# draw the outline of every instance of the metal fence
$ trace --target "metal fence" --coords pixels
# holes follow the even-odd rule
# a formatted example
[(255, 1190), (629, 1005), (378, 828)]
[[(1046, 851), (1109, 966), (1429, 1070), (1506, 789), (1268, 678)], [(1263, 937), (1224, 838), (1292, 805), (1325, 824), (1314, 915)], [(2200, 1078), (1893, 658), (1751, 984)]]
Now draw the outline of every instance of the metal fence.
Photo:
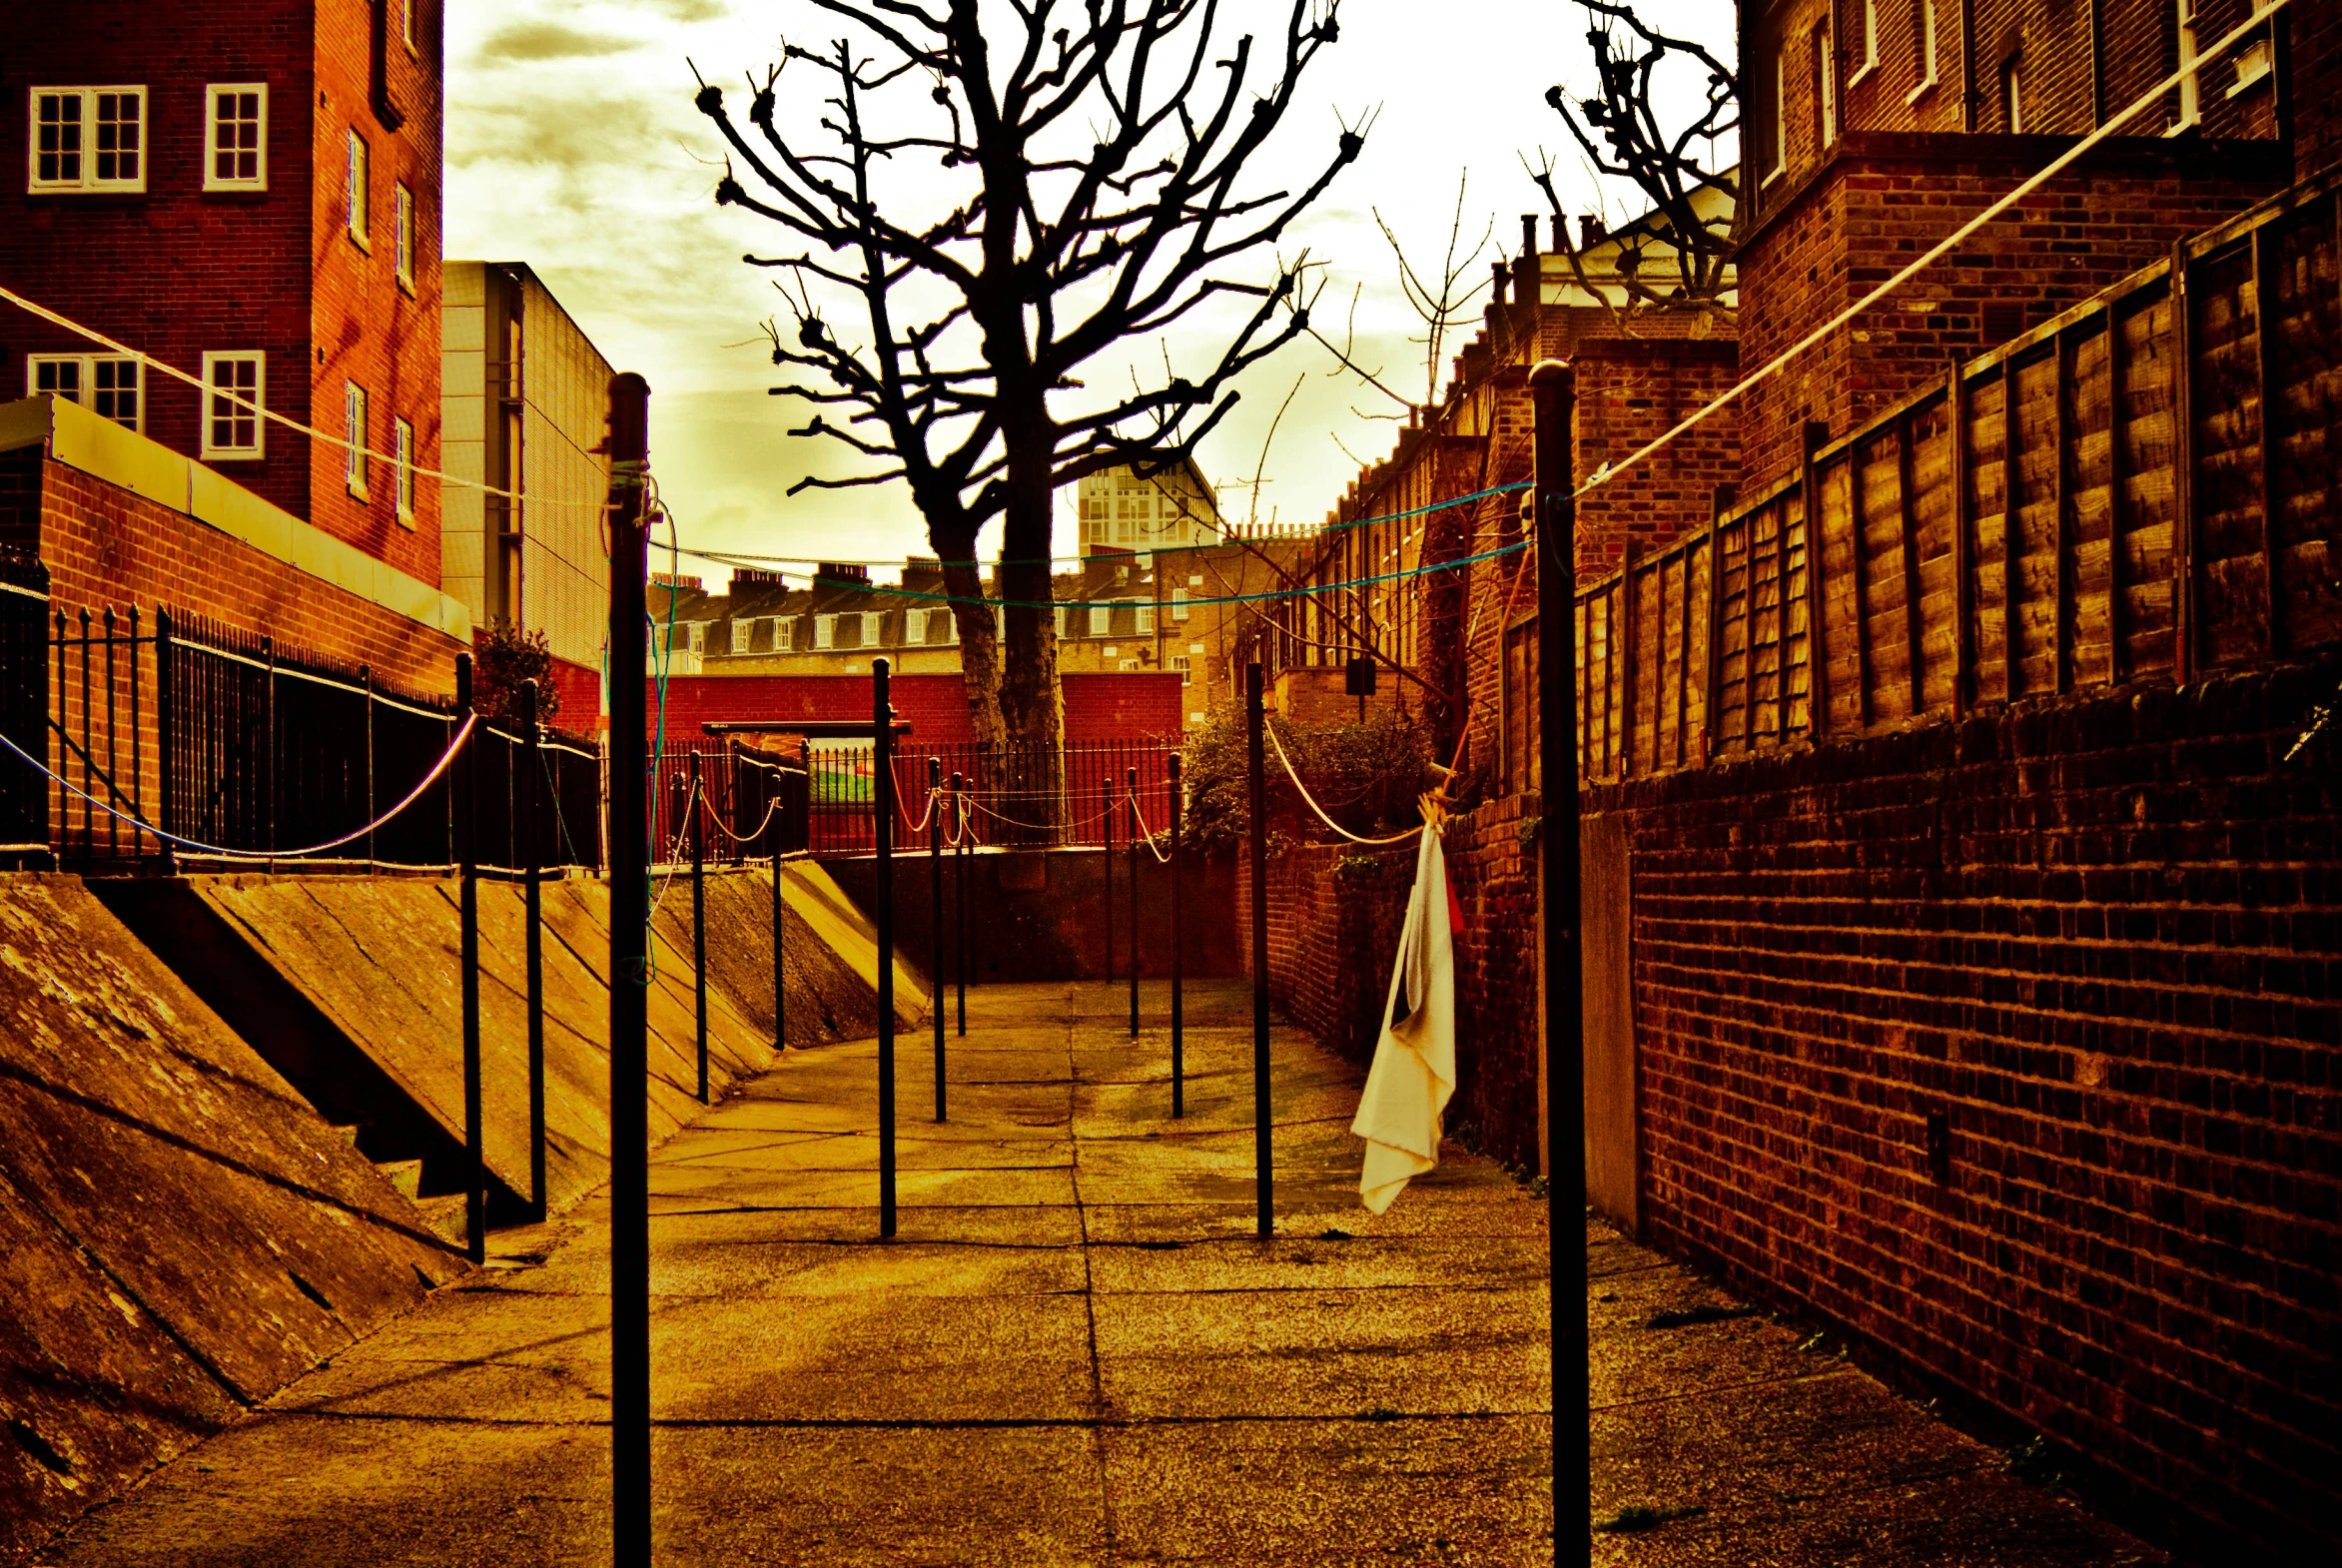
[[(1163, 833), (1170, 821), (1171, 790), (1166, 759), (1180, 749), (1176, 736), (1074, 743), (1055, 748), (986, 745), (971, 742), (921, 746), (914, 741), (899, 742), (895, 759), (898, 845), (914, 849), (913, 829), (922, 827), (928, 803), (930, 758), (935, 759), (945, 787), (959, 774), (969, 794), (969, 833), (978, 845), (1058, 847), (1129, 843), (1132, 826), (1127, 797), (1131, 773), (1137, 771), (1139, 810), (1149, 832)], [(873, 748), (869, 742), (814, 743), (809, 753), (810, 791), (809, 847), (817, 852), (860, 853), (872, 849)]]
[[(169, 610), (54, 608), (33, 571), (0, 569), (0, 732), (27, 755), (0, 757), (0, 851), (22, 861), (42, 852), (64, 866), (146, 861), (173, 863), (260, 856), (262, 864), (451, 866), (455, 860), (450, 774), (443, 774), (394, 817), (361, 836), (305, 856), (293, 853), (365, 829), (428, 779), (458, 730), (451, 701), (405, 691), (359, 668)], [(503, 871), (524, 864), (522, 789), (536, 775), (539, 865), (595, 867), (601, 863), (601, 758), (592, 743), (549, 732), (534, 747), (513, 731), (483, 721), (470, 744), (481, 865)]]
[(651, 859), (654, 864), (673, 864), (689, 859), (687, 807), (696, 757), (698, 786), (710, 808), (713, 825), (703, 851), (710, 861), (734, 864), (780, 852), (797, 853), (809, 849), (810, 783), (806, 768), (737, 742), (715, 747), (663, 750), (654, 757), (650, 817), (653, 835)]

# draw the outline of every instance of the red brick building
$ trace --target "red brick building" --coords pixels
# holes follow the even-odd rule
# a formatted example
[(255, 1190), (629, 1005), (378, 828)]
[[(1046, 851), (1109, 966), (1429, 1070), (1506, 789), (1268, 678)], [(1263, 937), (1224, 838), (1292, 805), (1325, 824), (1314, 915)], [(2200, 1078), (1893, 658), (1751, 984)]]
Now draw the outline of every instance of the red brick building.
[[(396, 644), (416, 644), (391, 674), (442, 689), (468, 619), (440, 604), (439, 487), (413, 470), (439, 467), (441, 68), (438, 6), (431, 0), (278, 0), (165, 7), (97, 0), (24, 20), (0, 67), (0, 268), (7, 286), (155, 361), (141, 364), (20, 311), (0, 311), (0, 399), (46, 394), (72, 401), (139, 435), (121, 460), (78, 470), (120, 485), (124, 471), (170, 469), (148, 442), (231, 484), (195, 484), (248, 498), (204, 506), (163, 485), (162, 514), (133, 517), (98, 493), (88, 527), (63, 526), (59, 507), (18, 504), (10, 526), (17, 542), (37, 547), (64, 592), (99, 600), (178, 603), (259, 632), (278, 632), (270, 606), (314, 595), (356, 597), (324, 617), (356, 626), (318, 651), (362, 662)], [(223, 508), (251, 514), (253, 502), (284, 518), (236, 535), (279, 543), (220, 555), (205, 532)], [(381, 453), (367, 458), (253, 416), (214, 388)], [(160, 364), (202, 377), (202, 391), (163, 375)]]

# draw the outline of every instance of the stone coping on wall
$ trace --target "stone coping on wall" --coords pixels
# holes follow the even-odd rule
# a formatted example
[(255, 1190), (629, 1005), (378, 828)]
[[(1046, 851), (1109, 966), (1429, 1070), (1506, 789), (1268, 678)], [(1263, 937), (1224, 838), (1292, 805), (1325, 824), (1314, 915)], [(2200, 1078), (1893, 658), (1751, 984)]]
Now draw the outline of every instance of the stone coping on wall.
[(40, 445), (50, 459), (190, 516), (320, 580), (463, 643), (472, 640), (472, 617), (462, 602), (298, 518), (205, 465), (67, 399), (41, 394), (0, 405), (0, 452)]

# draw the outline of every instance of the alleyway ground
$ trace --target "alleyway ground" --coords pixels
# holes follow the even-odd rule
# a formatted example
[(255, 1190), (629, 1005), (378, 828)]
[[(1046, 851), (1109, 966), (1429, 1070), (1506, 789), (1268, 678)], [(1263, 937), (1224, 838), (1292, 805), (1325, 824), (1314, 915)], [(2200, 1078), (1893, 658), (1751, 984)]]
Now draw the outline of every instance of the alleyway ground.
[[(1489, 1162), (1457, 1153), (1380, 1218), (1356, 1206), (1355, 1072), (1289, 1029), (1275, 1039), (1279, 1238), (1252, 1237), (1248, 994), (1232, 983), (1190, 987), (1188, 1119), (1169, 1121), (1167, 1033), (1157, 986), (1143, 1039), (1128, 1040), (1125, 991), (1091, 984), (989, 988), (972, 996), (970, 1036), (951, 1041), (951, 1124), (934, 1125), (928, 1036), (900, 1041), (901, 1237), (875, 1243), (874, 1042), (796, 1052), (663, 1148), (652, 1166), (657, 1526), (662, 1564), (1550, 1563), (1544, 1205)], [(293, 1385), (264, 1412), (183, 1457), (44, 1554), (62, 1565), (564, 1564), (606, 1562), (606, 1211), (598, 1196), (550, 1225), (500, 1233), (491, 1266)], [(1654, 1313), (1733, 1304), (1692, 1273), (1591, 1226), (1597, 1521), (1632, 1506), (1684, 1513), (1654, 1530), (1598, 1536), (1602, 1561), (1656, 1565), (1887, 1564), (2079, 1568), (2164, 1560), (2003, 1472), (2001, 1461), (1768, 1319), (1749, 1315), (1654, 1329)]]

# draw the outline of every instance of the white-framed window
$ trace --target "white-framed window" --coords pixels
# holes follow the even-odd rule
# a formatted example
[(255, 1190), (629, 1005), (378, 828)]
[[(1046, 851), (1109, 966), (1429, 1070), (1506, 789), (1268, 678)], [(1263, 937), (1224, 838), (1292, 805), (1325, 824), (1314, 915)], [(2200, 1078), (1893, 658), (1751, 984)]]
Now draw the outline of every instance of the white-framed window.
[(1879, 35), (1878, 0), (1859, 0), (1862, 55), (1855, 72), (1849, 77), (1847, 85), (1851, 87), (1867, 79), (1879, 66)]
[(860, 645), (866, 648), (872, 648), (880, 645), (882, 638), (882, 612), (860, 612)]
[(1142, 636), (1154, 635), (1157, 614), (1155, 605), (1150, 602), (1137, 605), (1137, 615), (1136, 634)]
[(2005, 132), (2012, 135), (2024, 134), (2025, 128), (2023, 77), (2021, 55), (2012, 55), (2002, 62), (2000, 70), (2000, 97)]
[(143, 430), (143, 366), (134, 357), (86, 356), (28, 356), (27, 394), (51, 393), (77, 403), (134, 430)]
[(1817, 153), (1834, 145), (1838, 136), (1838, 113), (1836, 71), (1830, 31), (1827, 27), (1815, 29), (1812, 42), (1813, 90), (1816, 108)]
[(683, 644), (687, 651), (696, 655), (705, 653), (705, 637), (708, 623), (703, 621), (683, 622), (678, 629), (684, 633)]
[(1915, 103), (1939, 85), (1939, 41), (1937, 0), (1912, 0), (1912, 31), (1916, 85), (1907, 96), (1906, 103)]
[(2169, 134), (2178, 134), (2198, 126), (2201, 116), (2201, 79), (2196, 67), (2201, 52), (2198, 33), (2200, 0), (2173, 0), (2176, 7), (2176, 48), (2178, 69), (2183, 73), (2179, 83), (2177, 116), (2169, 128)]
[(1144, 670), (1144, 660), (1139, 658), (1125, 658), (1119, 661), (1118, 667), (1121, 672), (1140, 672)]
[(412, 192), (402, 183), (394, 183), (393, 231), (394, 241), (394, 275), (398, 283), (411, 295), (414, 285), (414, 216)]
[(146, 89), (142, 86), (36, 87), (29, 92), (28, 190), (35, 192), (144, 192), (146, 188), (145, 129)]
[(1094, 602), (1088, 608), (1088, 635), (1102, 637), (1111, 633), (1112, 615), (1112, 605), (1104, 602)]
[(370, 185), (370, 152), (366, 140), (354, 129), (348, 132), (345, 192), (346, 222), (347, 232), (362, 249), (371, 250)]
[(368, 496), (368, 464), (364, 448), (368, 434), (368, 392), (354, 381), (346, 381), (345, 397), (345, 474), (348, 493), (362, 499)]
[(1069, 610), (1063, 604), (1055, 607), (1053, 614), (1055, 635), (1060, 641), (1068, 637)]
[(814, 621), (814, 649), (819, 650), (829, 650), (835, 646), (835, 625), (838, 617), (834, 614), (818, 614), (813, 617)]
[(1184, 622), (1190, 617), (1191, 608), (1188, 602), (1189, 590), (1183, 586), (1173, 586), (1171, 591), (1171, 618), (1176, 622)]
[(2270, 76), (2273, 70), (2273, 43), (2269, 35), (2264, 34), (2239, 48), (2233, 63), (2235, 79), (2225, 95), (2234, 98), (2246, 92)]
[(409, 420), (393, 417), (394, 493), (395, 516), (411, 526), (414, 514), (415, 435)]
[(210, 84), (206, 90), (206, 160), (203, 187), (206, 191), (267, 190), (267, 84)]
[(396, 0), (399, 12), (401, 42), (410, 54), (418, 52), (415, 36), (415, 14), (418, 0)]
[(1179, 674), (1181, 686), (1191, 684), (1191, 659), (1189, 655), (1180, 654), (1169, 656), (1169, 668)]
[(202, 360), (203, 380), (206, 388), (201, 454), (204, 459), (258, 459), (264, 455), (266, 422), (258, 412), (265, 391), (265, 355), (259, 351), (205, 353)]

